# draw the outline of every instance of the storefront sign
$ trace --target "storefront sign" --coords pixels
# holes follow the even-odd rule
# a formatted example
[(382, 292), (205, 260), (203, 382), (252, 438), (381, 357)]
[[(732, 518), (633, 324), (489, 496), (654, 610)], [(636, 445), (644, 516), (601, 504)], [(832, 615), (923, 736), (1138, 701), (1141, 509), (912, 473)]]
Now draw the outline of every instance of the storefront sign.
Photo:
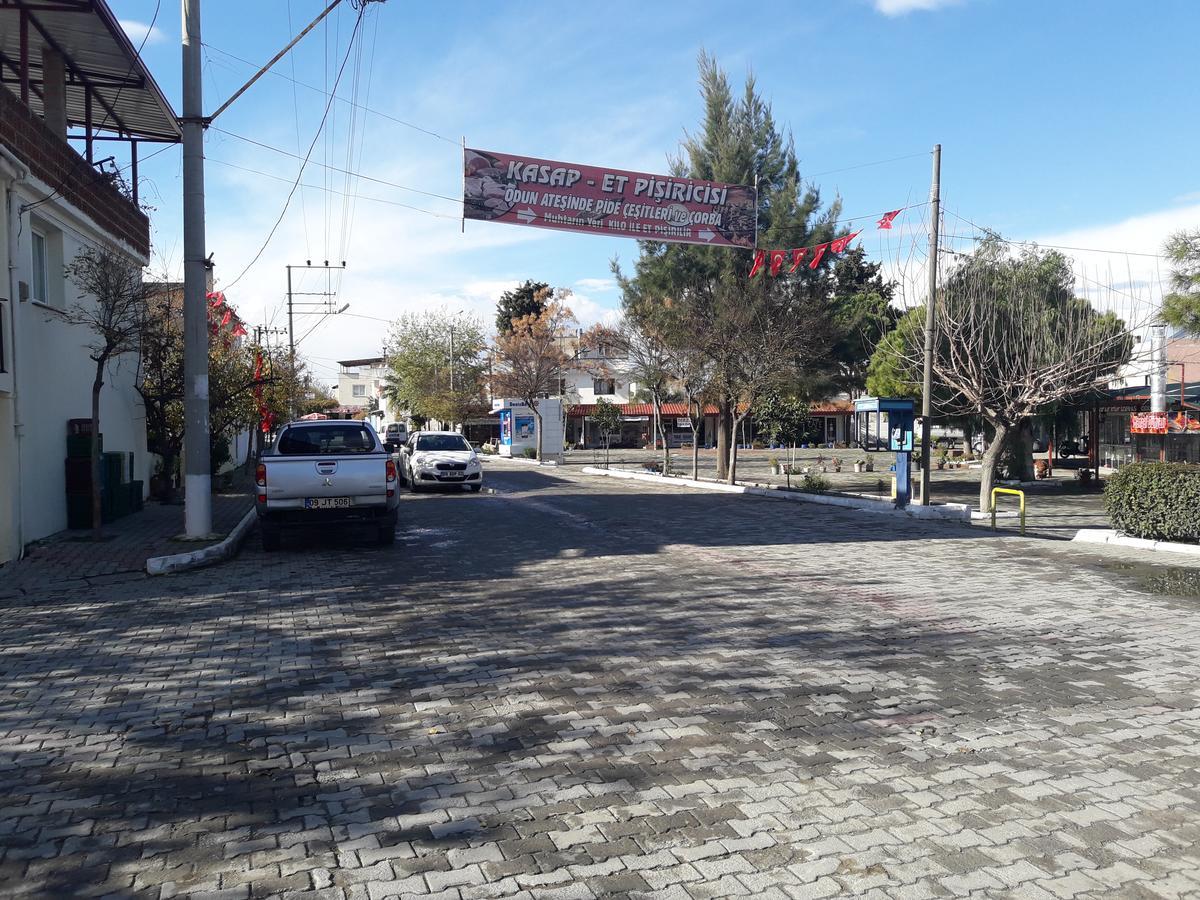
[(756, 242), (757, 194), (756, 188), (551, 161), (536, 158), (467, 148), (464, 152), (464, 218), (648, 240), (753, 248)]
[(676, 419), (676, 428), (681, 429), (692, 429), (692, 421), (690, 417), (681, 417)]
[(1166, 412), (1134, 413), (1130, 420), (1130, 434), (1166, 434), (1168, 430), (1168, 418)]

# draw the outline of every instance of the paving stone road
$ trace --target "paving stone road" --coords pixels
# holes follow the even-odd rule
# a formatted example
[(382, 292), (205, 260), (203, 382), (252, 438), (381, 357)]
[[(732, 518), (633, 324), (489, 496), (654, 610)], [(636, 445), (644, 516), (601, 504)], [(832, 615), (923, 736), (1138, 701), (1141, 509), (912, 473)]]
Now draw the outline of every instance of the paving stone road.
[[(1149, 579), (1134, 557), (1096, 557), (1069, 545), (832, 508), (622, 483), (489, 462), (493, 495), (405, 497), (397, 546), (373, 549), (346, 531), (331, 548), (309, 537), (267, 556), (252, 547), (223, 567), (120, 584), (50, 589), (0, 603), (0, 895), (50, 897), (542, 898), (643, 897), (1200, 897), (1200, 599), (1186, 595), (1196, 572), (1174, 569)], [(1144, 590), (1144, 586), (1184, 585), (1178, 597)]]

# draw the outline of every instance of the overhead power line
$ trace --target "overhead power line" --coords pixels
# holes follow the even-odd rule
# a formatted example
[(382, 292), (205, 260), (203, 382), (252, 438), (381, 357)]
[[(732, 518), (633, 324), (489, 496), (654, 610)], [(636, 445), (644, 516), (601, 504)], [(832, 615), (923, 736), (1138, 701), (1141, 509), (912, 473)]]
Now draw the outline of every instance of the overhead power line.
[[(456, 146), (461, 146), (461, 142), (450, 138), (431, 130), (381, 111), (372, 107), (339, 97), (338, 101), (349, 104), (364, 111)], [(275, 70), (271, 70), (269, 74), (292, 82), (296, 85), (327, 96), (331, 96), (327, 91), (320, 87), (315, 86)], [(221, 48), (216, 47), (210, 44), (205, 44), (206, 48), (251, 67), (258, 68), (257, 64)]]
[(294, 182), (281, 211), (263, 243), (250, 261), (237, 276), (223, 289), (228, 289), (236, 285), (261, 257), (283, 220), (301, 181), (305, 169), (317, 142), (322, 134), (332, 106), (333, 98), (336, 93), (359, 31), (365, 10), (365, 6), (359, 9), (347, 48), (336, 77), (333, 87), (333, 92), (329, 96), (316, 132), (302, 161)]
[[(352, 172), (340, 167), (321, 163), (313, 162), (312, 165), (328, 169), (335, 172), (348, 173), (360, 179), (451, 202), (458, 204), (462, 203), (462, 197), (452, 197), (411, 187), (403, 184), (374, 177), (358, 172)], [(214, 125), (210, 129), (259, 147), (287, 156), (298, 159), (302, 158), (288, 151), (222, 128)]]

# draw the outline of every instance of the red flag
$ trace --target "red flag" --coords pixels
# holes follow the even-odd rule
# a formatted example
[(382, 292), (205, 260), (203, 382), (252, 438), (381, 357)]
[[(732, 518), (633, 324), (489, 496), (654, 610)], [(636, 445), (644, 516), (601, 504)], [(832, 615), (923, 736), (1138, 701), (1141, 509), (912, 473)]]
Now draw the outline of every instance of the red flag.
[(208, 299), (213, 306), (218, 306), (224, 304), (225, 298), (222, 292), (211, 292), (206, 295), (206, 299)]
[(813, 247), (813, 259), (808, 263), (810, 270), (815, 270), (818, 266), (825, 253), (829, 247), (829, 243), (823, 243)]
[(229, 324), (233, 313), (229, 310), (225, 310), (225, 311), (220, 324), (223, 327)]
[(243, 325), (240, 321), (236, 321), (232, 329), (232, 334), (235, 336), (243, 336), (247, 335), (247, 332)]
[(834, 253), (842, 253), (846, 248), (861, 232), (855, 232), (842, 237), (834, 241), (830, 244), (830, 251)]
[(893, 221), (903, 209), (898, 209), (885, 213), (883, 216), (877, 223), (877, 227), (881, 230), (891, 230)]
[(748, 277), (752, 278), (756, 276), (763, 266), (765, 259), (765, 251), (761, 250), (756, 250), (751, 270)]
[(256, 359), (253, 379), (257, 380), (261, 378), (263, 371), (263, 356), (261, 350), (256, 350)]
[(770, 253), (770, 276), (777, 276), (785, 260), (786, 251), (782, 250), (772, 250)]
[(792, 264), (788, 274), (794, 273), (800, 266), (802, 264), (807, 253), (807, 248), (792, 249)]

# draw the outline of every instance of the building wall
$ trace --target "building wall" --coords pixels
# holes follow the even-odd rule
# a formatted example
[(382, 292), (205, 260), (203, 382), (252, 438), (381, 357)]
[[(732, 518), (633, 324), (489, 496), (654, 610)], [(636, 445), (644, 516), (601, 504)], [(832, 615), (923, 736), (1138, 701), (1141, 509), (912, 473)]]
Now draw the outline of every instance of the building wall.
[(564, 394), (569, 403), (593, 404), (600, 398), (612, 403), (621, 404), (630, 402), (631, 392), (636, 391), (636, 385), (632, 386), (615, 367), (609, 367), (613, 370), (602, 378), (614, 380), (614, 394), (597, 394), (594, 389), (594, 379), (602, 377), (590, 371), (575, 369), (568, 370), (564, 379), (566, 390)]
[[(61, 311), (77, 303), (94, 303), (94, 298), (80, 297), (61, 269), (85, 246), (106, 243), (127, 252), (132, 259), (144, 264), (147, 260), (126, 243), (115, 243), (111, 236), (30, 171), (8, 166), (9, 173), (22, 177), (5, 179), (0, 165), (0, 182), (6, 225), (0, 260), (11, 275), (0, 280), (0, 313), (11, 342), (5, 357), (12, 378), (8, 383), (0, 379), (0, 485), (0, 555), (0, 563), (18, 556), (22, 545), (64, 529), (67, 524), (64, 470), (68, 419), (91, 417), (91, 386), (95, 368), (87, 353), (92, 334), (86, 327), (67, 324)], [(110, 364), (101, 396), (101, 425), (105, 450), (134, 452), (134, 477), (148, 486), (149, 472), (144, 410), (136, 390), (137, 356), (130, 354)], [(51, 252), (46, 266), (47, 298), (18, 299), (33, 283), (33, 228), (46, 235)], [(52, 196), (29, 211), (22, 207)]]

